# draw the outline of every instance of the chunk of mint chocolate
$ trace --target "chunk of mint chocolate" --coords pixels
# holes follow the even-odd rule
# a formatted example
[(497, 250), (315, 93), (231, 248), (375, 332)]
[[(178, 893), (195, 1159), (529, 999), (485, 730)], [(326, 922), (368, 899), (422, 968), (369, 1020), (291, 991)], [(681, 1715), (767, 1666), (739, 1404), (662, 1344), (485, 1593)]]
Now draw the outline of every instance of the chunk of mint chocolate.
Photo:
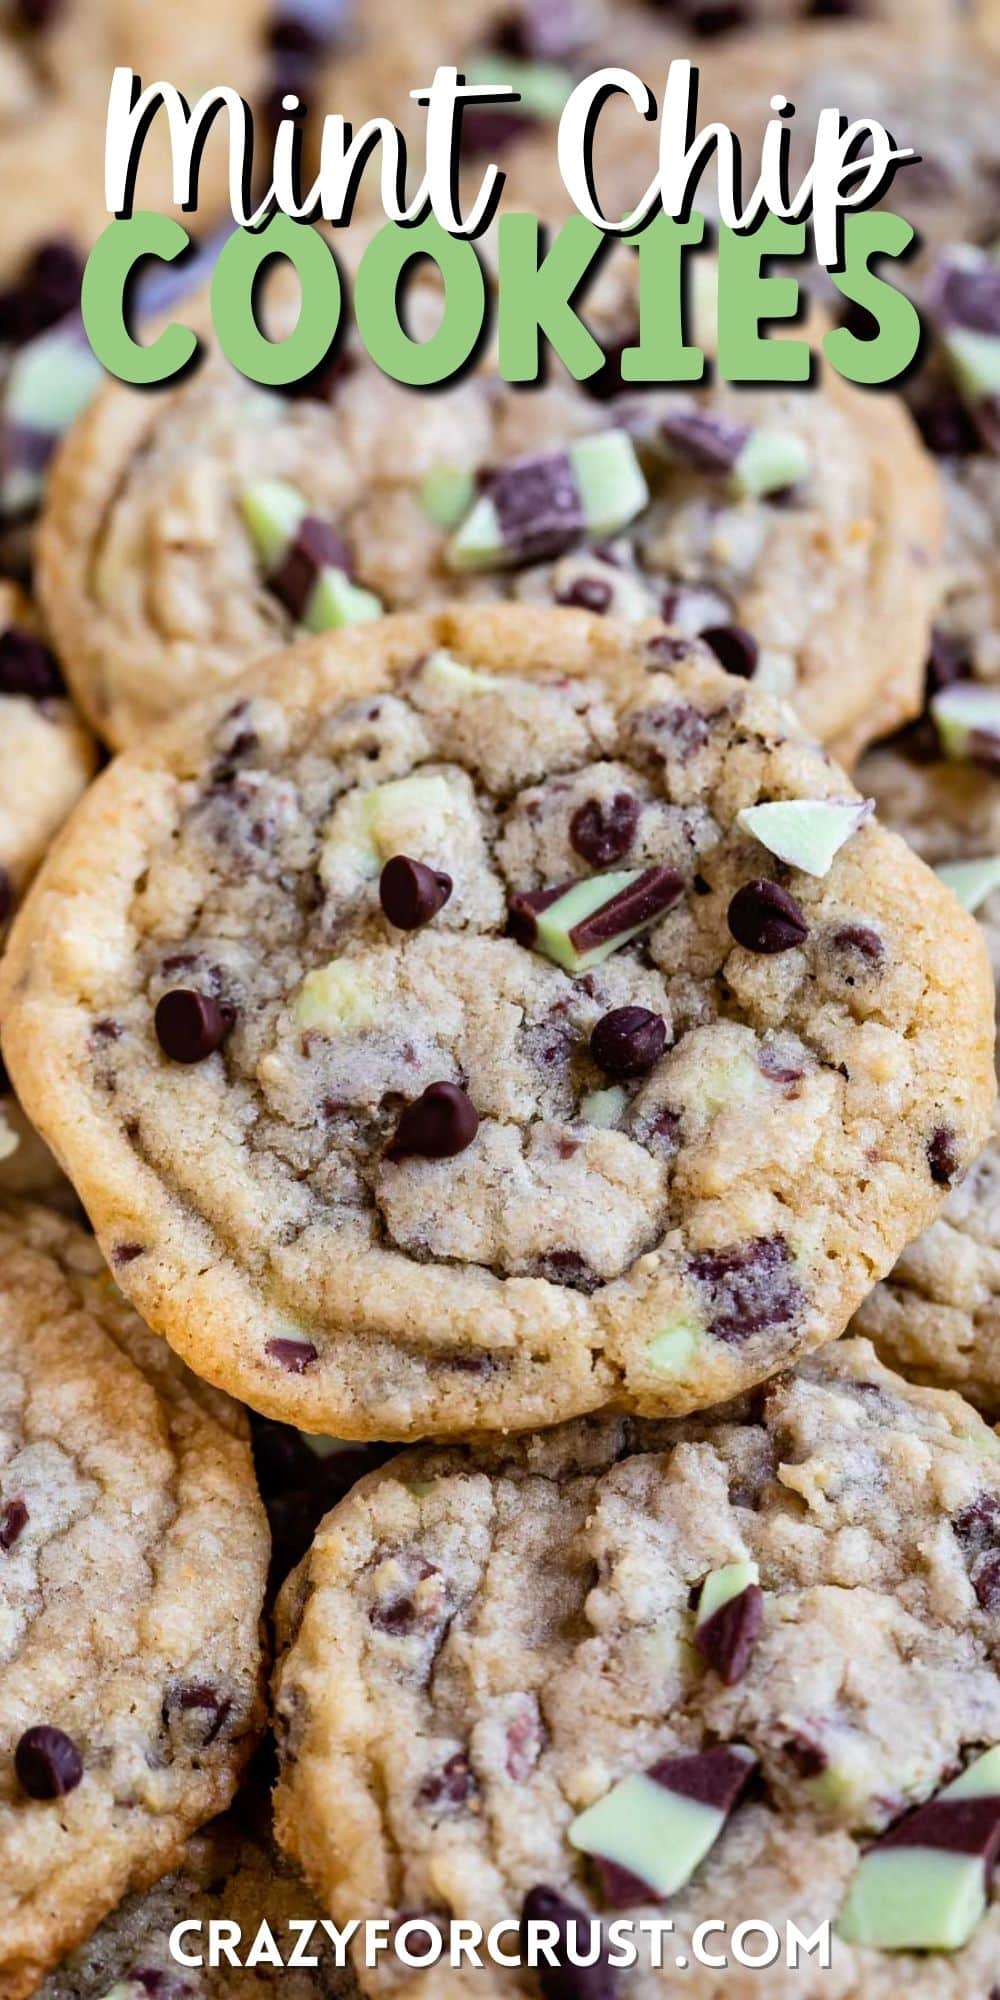
[(985, 1911), (991, 1873), (1000, 1853), (1000, 1745), (981, 1756), (931, 1800), (895, 1825), (863, 1856), (852, 1879), (836, 1928), (844, 1940), (884, 1950), (957, 1950), (967, 1943)]
[(511, 930), (518, 940), (539, 950), (568, 972), (582, 972), (603, 961), (613, 952), (632, 940), (677, 902), (683, 890), (683, 880), (677, 871), (664, 865), (651, 868), (613, 871), (544, 890), (516, 895), (510, 902)]
[(644, 508), (649, 494), (631, 439), (624, 430), (609, 430), (576, 440), (564, 450), (542, 453), (512, 461), (484, 477), (481, 493), (447, 548), (448, 566), (458, 571), (520, 565), (555, 558), (585, 536), (600, 538), (615, 534)]
[(747, 1785), (757, 1761), (750, 1749), (738, 1744), (663, 1759), (646, 1771), (624, 1778), (600, 1800), (573, 1820), (567, 1832), (571, 1845), (595, 1858), (612, 1900), (641, 1901), (644, 1896), (669, 1897), (684, 1886), (714, 1844)]

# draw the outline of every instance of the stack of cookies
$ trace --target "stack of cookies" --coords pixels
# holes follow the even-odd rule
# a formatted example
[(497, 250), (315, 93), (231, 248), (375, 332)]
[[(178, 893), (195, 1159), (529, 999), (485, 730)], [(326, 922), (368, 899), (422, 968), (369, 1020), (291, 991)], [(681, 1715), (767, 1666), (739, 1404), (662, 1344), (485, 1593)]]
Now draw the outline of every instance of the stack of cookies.
[[(335, 20), (312, 6), (180, 25), (177, 64), (254, 76), (262, 113), (291, 83), (323, 107), (413, 117), (405, 93), (440, 61), (508, 65), (523, 104), (467, 136), (507, 166), (511, 198), (559, 218), (552, 108), (573, 76), (614, 57), (657, 79), (671, 54), (700, 52), (711, 111), (750, 131), (777, 86), (884, 120), (925, 154), (907, 209), (924, 232), (911, 280), (927, 315), (926, 355), (899, 397), (850, 389), (822, 367), (812, 389), (626, 388), (619, 367), (639, 310), (631, 255), (608, 260), (589, 307), (607, 363), (591, 380), (509, 388), (489, 357), (447, 391), (421, 396), (388, 382), (351, 338), (293, 397), (253, 389), (219, 357), (155, 397), (64, 372), (82, 352), (71, 273), (97, 226), (80, 181), (5, 225), (0, 730), (0, 2000), (215, 2000), (289, 1980), (292, 1999), (494, 2000), (997, 2000), (1000, 1972), (1000, 1212), (993, 1013), (1000, 958), (1000, 632), (995, 564), (998, 303), (991, 31), (926, 0), (922, 43), (900, 75), (898, 24), (804, 23), (718, 4), (671, 20), (649, 7), (431, 8)], [(100, 155), (88, 66), (56, 59), (70, 33), (171, 74), (167, 8), (146, 51), (136, 9), (19, 6), (2, 46)], [(317, 1933), (315, 1965), (197, 1963), (217, 1919), (248, 1946), (266, 1923), (285, 1954), (320, 1921), (383, 1926), (380, 1953), (357, 1931), (348, 1969)], [(449, 1924), (499, 1930), (499, 1953), (449, 1963)], [(615, 156), (624, 200), (644, 164), (627, 144)], [(278, 284), (267, 307), (276, 336), (296, 308)], [(411, 324), (439, 304), (422, 282)]]

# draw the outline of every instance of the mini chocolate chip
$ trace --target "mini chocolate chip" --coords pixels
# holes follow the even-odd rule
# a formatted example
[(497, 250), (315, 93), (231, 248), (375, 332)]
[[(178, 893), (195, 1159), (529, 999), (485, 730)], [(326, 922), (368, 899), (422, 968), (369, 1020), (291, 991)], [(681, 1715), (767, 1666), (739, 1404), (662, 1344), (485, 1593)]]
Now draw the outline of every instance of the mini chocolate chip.
[(989, 1612), (1000, 1611), (1000, 1551), (986, 1556), (974, 1567), (971, 1578), (975, 1595), (981, 1608)]
[(960, 1169), (961, 1159), (955, 1134), (950, 1128), (942, 1126), (936, 1129), (927, 1145), (926, 1152), (932, 1180), (939, 1185), (949, 1186)]
[(399, 1120), (395, 1134), (386, 1152), (386, 1159), (395, 1160), (415, 1156), (435, 1159), (450, 1158), (466, 1150), (475, 1138), (479, 1124), (478, 1114), (467, 1094), (460, 1086), (443, 1081), (430, 1084), (418, 1099), (405, 1108)]
[(203, 1747), (208, 1747), (218, 1738), (232, 1710), (232, 1697), (223, 1694), (210, 1683), (186, 1684), (169, 1694), (162, 1714), (166, 1723), (172, 1711), (204, 1713), (206, 1719), (201, 1738)]
[(277, 1361), (291, 1374), (303, 1374), (318, 1358), (318, 1351), (313, 1343), (285, 1337), (278, 1337), (268, 1341), (265, 1346), (265, 1350), (269, 1356)]
[(381, 906), (388, 920), (398, 929), (412, 931), (428, 923), (449, 900), (453, 886), (452, 877), (443, 871), (435, 871), (425, 864), (404, 855), (397, 855), (388, 860), (380, 873), (379, 890)]
[(200, 1063), (220, 1047), (234, 1024), (235, 1008), (192, 989), (176, 988), (163, 995), (157, 1004), (154, 1017), (155, 1032), (163, 1052), (173, 1061), (187, 1065)]
[(822, 1745), (814, 1738), (802, 1732), (797, 1732), (783, 1743), (782, 1749), (800, 1777), (806, 1780), (821, 1776), (828, 1769), (829, 1758)]
[(759, 653), (758, 642), (751, 633), (739, 625), (731, 625), (708, 627), (701, 632), (700, 636), (708, 645), (726, 671), (733, 675), (747, 679), (753, 678), (758, 663)]
[(57, 1727), (43, 1724), (31, 1727), (22, 1734), (15, 1748), (15, 1770), (22, 1789), (30, 1798), (41, 1801), (61, 1798), (77, 1787), (83, 1777), (83, 1763), (78, 1749), (71, 1737)]
[(608, 801), (589, 799), (577, 808), (570, 821), (569, 834), (570, 842), (575, 851), (594, 868), (606, 868), (629, 852), (638, 825), (640, 812), (638, 800), (629, 792), (619, 791)]
[(831, 941), (836, 950), (855, 952), (874, 966), (884, 959), (884, 944), (878, 933), (869, 927), (853, 924), (841, 927), (833, 933)]
[(0, 694), (25, 696), (40, 701), (63, 693), (63, 682), (55, 656), (49, 648), (30, 633), (15, 625), (7, 628), (0, 636)]
[(535, 1257), (526, 1268), (526, 1274), (588, 1294), (597, 1288), (598, 1280), (584, 1257), (575, 1250), (557, 1248)]
[(23, 1498), (17, 1497), (6, 1502), (0, 1511), (0, 1550), (7, 1554), (18, 1539), (29, 1519), (29, 1510)]
[(612, 603), (613, 587), (607, 579), (584, 574), (578, 577), (567, 587), (556, 592), (556, 600), (561, 606), (585, 609), (597, 615), (606, 613)]
[(617, 339), (604, 341), (604, 358), (595, 369), (592, 375), (588, 375), (580, 384), (585, 396), (593, 396), (596, 403), (608, 403), (628, 386), (622, 377), (622, 358), (626, 348), (639, 346), (639, 327), (634, 327)]
[(636, 1006), (625, 1006), (608, 1011), (597, 1023), (591, 1035), (590, 1048), (594, 1061), (608, 1076), (624, 1078), (642, 1075), (652, 1069), (664, 1051), (667, 1039), (666, 1026), (661, 1016), (647, 1009)]
[(112, 1246), (111, 1261), (114, 1266), (119, 1267), (127, 1265), (144, 1254), (144, 1245), (135, 1243), (123, 1243)]
[(575, 1925), (575, 1957), (587, 1956), (591, 1919), (587, 1911), (546, 1885), (537, 1885), (528, 1892), (523, 1902), (520, 1921), (522, 1953), (526, 1955), (530, 1935), (529, 1926), (543, 1922), (556, 1925), (558, 1937), (552, 1948), (559, 1962), (554, 1966), (545, 1962), (538, 1966), (536, 1975), (542, 2000), (616, 2000), (619, 1982), (602, 1949), (600, 1962), (588, 1965), (573, 1964), (568, 1957), (568, 1934), (570, 1924)]
[(767, 955), (781, 953), (802, 943), (808, 934), (808, 924), (803, 912), (791, 895), (776, 883), (766, 879), (755, 879), (743, 885), (732, 898), (727, 913), (728, 926), (735, 941), (749, 951)]
[(420, 1786), (417, 1798), (422, 1805), (441, 1808), (460, 1808), (477, 1794), (479, 1787), (466, 1753), (457, 1752), (445, 1762), (440, 1771), (427, 1777)]

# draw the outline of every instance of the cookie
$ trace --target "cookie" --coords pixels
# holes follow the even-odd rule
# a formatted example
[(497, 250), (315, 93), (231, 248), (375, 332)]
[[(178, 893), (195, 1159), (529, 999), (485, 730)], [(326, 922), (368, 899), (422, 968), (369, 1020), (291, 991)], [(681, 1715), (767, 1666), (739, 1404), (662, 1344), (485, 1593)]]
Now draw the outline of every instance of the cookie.
[(267, 1536), (242, 1419), (232, 1406), (191, 1378), (118, 1296), (91, 1237), (45, 1209), (14, 1206), (0, 1210), (3, 1430), (0, 1481), (3, 1649), (0, 1673), (0, 1995), (18, 2000), (131, 1889), (140, 1888), (176, 1865), (190, 1833), (229, 1802), (261, 1722), (259, 1617), (267, 1558)]
[[(965, 1999), (988, 1993), (1000, 1946), (1000, 1904), (985, 1910), (983, 1857), (947, 1853), (947, 1788), (985, 1757), (981, 1835), (993, 1855), (1000, 1832), (995, 1770), (1000, 1729), (1000, 1441), (960, 1398), (914, 1388), (881, 1366), (867, 1342), (839, 1342), (744, 1402), (672, 1425), (606, 1417), (536, 1437), (409, 1452), (366, 1480), (329, 1516), (279, 1600), (277, 1833), (333, 1917), (467, 1919), (489, 1926), (525, 1916), (671, 1917), (665, 1970), (644, 1965), (600, 1985), (478, 1972), (483, 1993), (664, 1995), (676, 1991), (675, 1952), (693, 2000), (717, 2000), (719, 1974), (697, 1964), (691, 1943), (699, 1922), (833, 1925), (832, 1968), (772, 1966), (765, 1981), (769, 2000)], [(357, 1967), (366, 1993), (460, 1995), (463, 1974), (381, 1975)], [(922, 1885), (915, 1848), (891, 1844), (912, 1808), (929, 1810)], [(729, 1962), (724, 1991), (738, 2000), (758, 1994), (762, 1975)], [(874, 1856), (895, 1860), (888, 1910), (870, 1892)], [(962, 1923), (948, 1923), (949, 1869), (972, 1889)]]
[[(916, 1380), (957, 1389), (994, 1417), (1000, 1413), (1000, 1128), (996, 1124), (986, 1148), (960, 1184), (951, 1191), (941, 1215), (903, 1253), (890, 1277), (875, 1288), (855, 1317), (854, 1327), (872, 1339), (885, 1359)], [(1000, 779), (970, 763), (929, 758), (922, 738), (886, 747), (870, 754), (862, 763), (858, 779), (875, 794), (885, 823), (901, 833), (930, 861), (948, 871), (958, 865), (959, 886), (971, 885), (977, 916), (989, 948), (996, 978), (1000, 979)]]
[[(16, 905), (49, 844), (97, 767), (97, 745), (66, 697), (57, 661), (41, 637), (38, 617), (29, 601), (14, 585), (0, 582), (0, 949)], [(53, 1161), (22, 1115), (0, 1064), (0, 1190), (46, 1198), (69, 1192)]]
[[(491, 366), (415, 403), (413, 390), (392, 383), (351, 342), (321, 379), (293, 398), (254, 389), (215, 354), (178, 388), (155, 396), (110, 384), (70, 436), (55, 469), (40, 539), (38, 587), (78, 699), (97, 730), (115, 747), (140, 741), (148, 726), (303, 632), (456, 599), (571, 603), (636, 619), (662, 613), (687, 633), (708, 631), (723, 662), (794, 701), (808, 728), (846, 756), (918, 711), (935, 594), (941, 508), (934, 470), (898, 400), (855, 391), (828, 371), (813, 393), (714, 386), (701, 392), (628, 390), (620, 380), (620, 352), (636, 338), (635, 258), (624, 252), (588, 314), (610, 358), (590, 388), (553, 369), (549, 386), (531, 391), (501, 384)], [(580, 450), (602, 468), (590, 518), (551, 518), (552, 488), (567, 454)], [(483, 491), (507, 496), (507, 524), (482, 533)], [(439, 309), (429, 287), (419, 303), (427, 316)], [(286, 320), (283, 299), (274, 308), (275, 332)]]
[(168, 1941), (176, 1924), (206, 1926), (186, 1933), (180, 1944), (188, 1957), (209, 1952), (209, 1923), (239, 1925), (245, 1954), (263, 1923), (269, 1925), (280, 1950), (290, 1955), (301, 1933), (289, 1928), (320, 1917), (303, 1882), (271, 1847), (245, 1834), (236, 1821), (221, 1820), (188, 1842), (178, 1869), (146, 1891), (128, 1897), (81, 1946), (41, 1983), (38, 2000), (105, 2000), (114, 1991), (118, 2000), (137, 2000), (151, 1992), (193, 2000), (261, 2000), (278, 1991), (289, 2000), (345, 2000), (353, 1990), (349, 1973), (333, 1968), (333, 1951), (319, 1932), (306, 1944), (321, 1959), (317, 1967), (276, 1968), (265, 1961), (251, 1967), (181, 1965), (171, 1954)]
[[(90, 249), (111, 219), (105, 204), (104, 157), (109, 85), (116, 66), (133, 67), (146, 87), (160, 80), (172, 82), (191, 104), (212, 85), (229, 84), (260, 112), (280, 63), (279, 28), (291, 24), (296, 8), (273, 12), (268, 0), (219, 0), (210, 8), (179, 0), (159, 8), (129, 0), (11, 0), (0, 36), (0, 184), (18, 193), (7, 205), (0, 249), (0, 563), (9, 574), (27, 575), (32, 553), (31, 526), (54, 447), (74, 416), (86, 405), (104, 376), (86, 340), (78, 311), (83, 270)], [(229, 217), (226, 120), (217, 119), (202, 154), (197, 215), (187, 220), (201, 238)], [(175, 214), (167, 130), (161, 109), (148, 132), (135, 185), (135, 209)], [(258, 120), (260, 149), (266, 151), (266, 116)]]
[(20, 915), (0, 973), (4, 1055), (22, 1101), (75, 1183), (118, 1278), (141, 1312), (203, 1374), (269, 1416), (344, 1438), (399, 1439), (458, 1429), (542, 1425), (607, 1404), (671, 1414), (719, 1400), (841, 1331), (863, 1296), (943, 1203), (946, 1185), (981, 1148), (993, 1100), (992, 981), (974, 922), (901, 843), (878, 828), (840, 770), (753, 684), (723, 673), (703, 643), (580, 613), (504, 607), (395, 618), (299, 645), (115, 761), (91, 791)]
[(67, 698), (59, 663), (41, 633), (39, 619), (28, 599), (15, 585), (0, 581), (0, 945), (23, 892), (61, 825), (93, 776), (97, 763), (97, 745)]
[[(891, 133), (896, 147), (914, 147), (920, 159), (898, 169), (885, 204), (911, 222), (919, 233), (918, 260), (925, 262), (942, 246), (965, 240), (981, 241), (995, 230), (997, 213), (995, 186), (1000, 153), (994, 107), (1000, 74), (997, 52), (975, 35), (958, 31), (914, 35), (901, 62), (899, 32), (871, 25), (838, 23), (785, 36), (778, 49), (762, 37), (749, 37), (707, 54), (700, 66), (699, 123), (721, 118), (730, 124), (754, 161), (771, 111), (770, 97), (779, 90), (796, 106), (790, 157), (793, 183), (810, 164), (818, 114), (834, 104), (846, 118), (878, 118)], [(911, 281), (917, 265), (911, 259), (902, 274)]]

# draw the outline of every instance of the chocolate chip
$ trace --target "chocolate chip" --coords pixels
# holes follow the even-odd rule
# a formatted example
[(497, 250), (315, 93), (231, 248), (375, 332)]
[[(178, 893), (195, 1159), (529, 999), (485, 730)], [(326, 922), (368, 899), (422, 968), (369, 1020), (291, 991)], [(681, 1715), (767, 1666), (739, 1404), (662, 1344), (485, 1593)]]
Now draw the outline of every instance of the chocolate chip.
[[(537, 1885), (528, 1892), (523, 1902), (520, 1921), (522, 1955), (527, 1955), (530, 1925), (546, 1922), (557, 1926), (558, 1939), (553, 1948), (559, 1962), (555, 1966), (543, 1963), (538, 1966), (536, 1975), (542, 2000), (616, 2000), (618, 1985), (616, 1973), (607, 1962), (603, 1947), (599, 1962), (591, 1965), (571, 1964), (568, 1953), (571, 1945), (575, 1946), (574, 1956), (586, 1957), (592, 1919), (587, 1911), (546, 1885)], [(570, 1925), (576, 1926), (574, 1936), (570, 1935)]]
[(745, 24), (748, 18), (748, 10), (744, 0), (702, 0), (702, 4), (687, 7), (687, 22), (693, 33), (704, 39), (711, 39), (728, 33)]
[(936, 624), (931, 630), (931, 638), (925, 673), (925, 698), (928, 702), (935, 694), (970, 676), (971, 663), (967, 646), (963, 640)]
[(946, 259), (937, 269), (934, 305), (937, 318), (946, 325), (989, 334), (1000, 334), (1000, 269), (990, 258), (969, 267)]
[(783, 1237), (776, 1235), (721, 1250), (698, 1252), (689, 1259), (689, 1270), (696, 1281), (704, 1287), (709, 1297), (708, 1330), (718, 1339), (736, 1344), (770, 1327), (784, 1325), (794, 1320), (802, 1306), (802, 1292), (791, 1251)]
[(985, 1557), (974, 1566), (971, 1579), (976, 1597), (980, 1607), (989, 1612), (1000, 1611), (1000, 1550)]
[(728, 926), (735, 941), (749, 951), (767, 955), (780, 953), (801, 944), (808, 935), (808, 924), (800, 907), (788, 892), (771, 880), (755, 879), (743, 885), (732, 898), (727, 913)]
[(417, 1799), (421, 1805), (447, 1809), (459, 1809), (478, 1793), (479, 1787), (466, 1753), (457, 1751), (442, 1767), (440, 1771), (427, 1777), (420, 1786)]
[[(407, 1574), (407, 1585), (376, 1601), (369, 1613), (369, 1621), (373, 1628), (393, 1637), (407, 1637), (416, 1632), (426, 1633), (434, 1629), (447, 1605), (447, 1589), (443, 1574), (435, 1565), (411, 1552), (396, 1558)], [(433, 1590), (421, 1589), (419, 1606), (416, 1600), (417, 1587), (428, 1585), (432, 1578), (434, 1582)]]
[(15, 10), (18, 24), (27, 29), (36, 31), (47, 28), (63, 11), (65, 0), (15, 0)]
[(331, 524), (317, 517), (307, 515), (301, 522), (282, 560), (267, 578), (268, 586), (298, 623), (306, 617), (312, 596), (323, 570), (329, 567), (351, 575), (352, 563), (349, 547)]
[[(76, 309), (79, 303), (83, 268), (83, 261), (73, 245), (63, 239), (54, 239), (41, 245), (33, 255), (19, 282), (0, 293), (0, 341), (17, 346), (25, 344)], [(53, 437), (48, 432), (50, 452)]]
[(77, 1787), (83, 1777), (83, 1763), (80, 1753), (71, 1737), (57, 1727), (43, 1724), (31, 1727), (22, 1734), (15, 1748), (15, 1770), (22, 1789), (32, 1799), (40, 1801), (61, 1798)]
[(494, 25), (491, 44), (498, 52), (536, 63), (562, 64), (579, 50), (585, 38), (586, 10), (578, 6), (575, 0), (521, 0), (521, 4), (505, 15)]
[(588, 395), (598, 401), (609, 401), (621, 394), (629, 386), (624, 382), (622, 374), (622, 359), (625, 352), (639, 344), (639, 330), (636, 326), (620, 337), (606, 340), (603, 346), (603, 360), (592, 374), (581, 380), (579, 386)]
[(606, 578), (584, 575), (577, 576), (570, 585), (556, 592), (556, 602), (562, 606), (580, 608), (598, 615), (606, 613), (612, 603), (613, 593), (612, 585)]
[(836, 950), (856, 954), (873, 966), (881, 963), (885, 955), (883, 941), (877, 932), (866, 926), (852, 924), (838, 928), (832, 935), (831, 943)]
[(344, 10), (340, 0), (289, 0), (282, 0), (267, 32), (267, 45), (272, 51), (308, 61), (314, 60), (335, 44), (342, 25)]
[(29, 1519), (29, 1512), (26, 1502), (18, 1496), (6, 1502), (0, 1510), (0, 1550), (7, 1554), (17, 1541)]
[(177, 988), (163, 995), (156, 1006), (154, 1017), (155, 1032), (163, 1052), (173, 1061), (187, 1065), (195, 1064), (204, 1060), (221, 1046), (235, 1021), (235, 1010), (232, 1006), (191, 989)]
[(202, 1747), (208, 1747), (218, 1738), (232, 1711), (232, 1697), (222, 1694), (218, 1688), (208, 1683), (192, 1683), (169, 1691), (163, 1706), (163, 1722), (168, 1727), (171, 1715), (178, 1712), (205, 1718), (199, 1725), (198, 1733)]
[(913, 414), (924, 441), (930, 451), (937, 456), (966, 456), (979, 451), (980, 437), (974, 420), (958, 393), (949, 386), (938, 385), (919, 396), (913, 407)]
[(733, 624), (705, 628), (700, 635), (714, 653), (726, 672), (748, 680), (753, 677), (758, 663), (759, 651), (758, 643), (751, 633), (739, 625)]
[(0, 694), (26, 696), (36, 701), (60, 695), (65, 690), (58, 664), (50, 649), (30, 633), (16, 626), (9, 626), (0, 636)]
[(509, 102), (492, 104), (486, 103), (469, 103), (460, 111), (462, 150), (464, 157), (469, 159), (493, 152), (502, 152), (538, 128), (540, 120), (521, 105)]
[(660, 434), (673, 457), (693, 469), (708, 473), (725, 473), (732, 469), (749, 436), (747, 428), (699, 410), (667, 412), (659, 426)]
[(629, 851), (638, 825), (640, 812), (639, 803), (632, 794), (620, 790), (608, 801), (589, 799), (576, 809), (570, 822), (569, 837), (573, 849), (594, 868), (610, 867)]
[(608, 1011), (598, 1022), (591, 1035), (590, 1048), (594, 1061), (608, 1076), (624, 1078), (642, 1075), (652, 1069), (664, 1051), (667, 1039), (666, 1025), (661, 1016), (647, 1009), (636, 1006), (625, 1006)]
[(265, 1345), (265, 1350), (269, 1356), (277, 1361), (289, 1372), (296, 1375), (304, 1373), (318, 1358), (318, 1350), (312, 1342), (283, 1337), (270, 1339)]
[(961, 1158), (955, 1133), (950, 1128), (942, 1126), (936, 1129), (927, 1145), (926, 1152), (932, 1180), (938, 1185), (949, 1186), (961, 1167)]
[(526, 1274), (588, 1294), (595, 1290), (598, 1282), (592, 1269), (583, 1255), (576, 1250), (555, 1248), (532, 1259)]
[(764, 1609), (763, 1593), (758, 1585), (752, 1584), (732, 1598), (696, 1628), (695, 1643), (706, 1662), (719, 1676), (726, 1686), (734, 1685), (746, 1672), (754, 1647), (762, 1629)]
[(820, 1742), (814, 1737), (800, 1731), (785, 1740), (781, 1748), (801, 1778), (808, 1780), (820, 1776), (827, 1770), (829, 1761), (827, 1753)]
[(395, 855), (382, 868), (379, 884), (379, 894), (382, 909), (389, 921), (398, 929), (412, 931), (428, 923), (448, 901), (453, 887), (451, 876), (403, 855)]
[(115, 1267), (121, 1267), (129, 1264), (144, 1254), (144, 1245), (135, 1243), (123, 1243), (112, 1246), (111, 1261)]
[(386, 1159), (397, 1160), (412, 1156), (439, 1159), (454, 1157), (468, 1148), (475, 1138), (479, 1124), (478, 1114), (467, 1094), (460, 1086), (444, 1081), (430, 1084), (418, 1099), (405, 1108), (399, 1120), (395, 1134), (386, 1152)]

